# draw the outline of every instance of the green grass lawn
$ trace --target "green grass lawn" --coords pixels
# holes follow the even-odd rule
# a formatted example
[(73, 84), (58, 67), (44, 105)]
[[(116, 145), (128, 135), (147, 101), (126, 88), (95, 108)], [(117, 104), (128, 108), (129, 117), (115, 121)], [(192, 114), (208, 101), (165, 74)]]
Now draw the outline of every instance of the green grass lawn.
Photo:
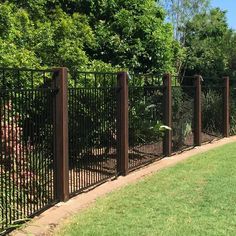
[(196, 156), (173, 167), (161, 171), (136, 183), (114, 192), (98, 200), (90, 207), (72, 218), (58, 229), (55, 235), (91, 235), (95, 236), (132, 235), (136, 236), (163, 235), (223, 235), (236, 235), (236, 144), (233, 143)]

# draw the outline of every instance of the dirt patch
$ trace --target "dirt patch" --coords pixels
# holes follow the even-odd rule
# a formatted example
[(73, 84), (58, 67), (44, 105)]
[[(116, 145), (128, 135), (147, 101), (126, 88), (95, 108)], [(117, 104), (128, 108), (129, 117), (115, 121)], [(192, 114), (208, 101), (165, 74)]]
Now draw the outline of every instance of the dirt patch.
[[(70, 170), (69, 174), (70, 184), (70, 193), (76, 193), (88, 188), (96, 184), (106, 180), (117, 175), (117, 154), (115, 149), (111, 149), (108, 154), (104, 152), (106, 151), (100, 149), (96, 149), (91, 153), (86, 155), (82, 158), (78, 156), (70, 159)], [(163, 144), (162, 140), (157, 142), (147, 143), (141, 144), (133, 147), (129, 147), (129, 170), (134, 170), (139, 167), (153, 162), (161, 159), (164, 157), (163, 152)], [(190, 133), (186, 138), (179, 143), (173, 142), (172, 148), (173, 150), (173, 154), (177, 154), (189, 149), (194, 148), (194, 134)], [(206, 133), (202, 133), (202, 142), (205, 143), (216, 141), (220, 138)]]

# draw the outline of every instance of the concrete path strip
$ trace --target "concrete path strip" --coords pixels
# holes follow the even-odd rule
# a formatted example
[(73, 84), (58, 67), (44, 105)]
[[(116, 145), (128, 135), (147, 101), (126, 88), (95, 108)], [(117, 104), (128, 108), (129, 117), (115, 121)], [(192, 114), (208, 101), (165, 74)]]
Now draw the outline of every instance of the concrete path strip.
[(36, 217), (29, 222), (22, 228), (12, 232), (10, 235), (15, 236), (32, 235), (37, 236), (41, 236), (52, 235), (54, 229), (66, 219), (76, 213), (85, 208), (99, 197), (103, 196), (108, 193), (112, 191), (116, 190), (124, 186), (134, 182), (144, 177), (152, 174), (160, 170), (174, 165), (192, 156), (215, 148), (221, 146), (225, 144), (231, 143), (236, 141), (236, 136), (231, 137), (222, 139), (209, 144), (204, 145), (200, 147), (196, 147), (188, 151), (169, 157), (160, 160), (131, 173), (124, 177), (119, 177), (115, 180), (107, 182), (99, 186), (88, 192), (80, 194), (72, 199), (65, 203), (59, 203), (41, 214), (40, 216)]

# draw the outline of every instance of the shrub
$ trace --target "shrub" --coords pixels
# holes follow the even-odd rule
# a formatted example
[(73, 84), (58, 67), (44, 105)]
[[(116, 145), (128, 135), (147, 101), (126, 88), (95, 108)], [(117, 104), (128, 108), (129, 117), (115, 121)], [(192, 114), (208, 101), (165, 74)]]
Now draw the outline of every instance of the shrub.
[(203, 90), (202, 95), (202, 129), (204, 133), (215, 136), (221, 136), (223, 131), (223, 97), (222, 88), (220, 88), (220, 90), (216, 88), (211, 88), (203, 87), (202, 90)]

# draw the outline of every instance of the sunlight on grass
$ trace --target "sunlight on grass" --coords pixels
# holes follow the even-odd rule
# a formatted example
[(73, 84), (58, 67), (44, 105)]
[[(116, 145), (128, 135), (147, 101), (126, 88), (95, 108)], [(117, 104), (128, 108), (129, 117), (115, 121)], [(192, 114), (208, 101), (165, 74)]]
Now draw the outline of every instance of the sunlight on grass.
[(136, 183), (114, 192), (98, 200), (90, 207), (72, 218), (63, 225), (56, 231), (55, 235), (116, 235), (207, 235), (236, 235), (236, 144), (232, 143), (197, 156), (175, 166), (161, 171)]

